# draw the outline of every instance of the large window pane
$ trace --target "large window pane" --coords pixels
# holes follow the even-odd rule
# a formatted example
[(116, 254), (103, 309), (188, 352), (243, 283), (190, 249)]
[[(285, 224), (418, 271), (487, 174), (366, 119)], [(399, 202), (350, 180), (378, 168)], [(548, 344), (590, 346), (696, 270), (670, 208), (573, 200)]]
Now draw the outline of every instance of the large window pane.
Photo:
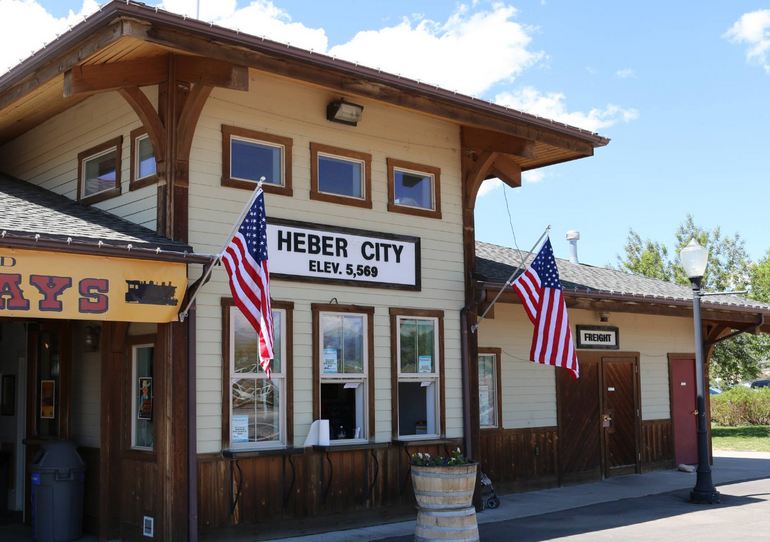
[(261, 177), (265, 177), (265, 182), (270, 184), (283, 185), (282, 164), (283, 147), (255, 141), (236, 138), (231, 138), (231, 177), (258, 182)]
[(150, 449), (154, 447), (153, 421), (154, 401), (153, 362), (154, 349), (153, 345), (144, 345), (133, 348), (134, 358), (133, 362), (134, 386), (135, 393), (134, 406), (134, 424), (133, 447)]
[(437, 434), (435, 410), (436, 402), (436, 382), (409, 382), (398, 382), (398, 397), (399, 435), (404, 436)]
[(361, 162), (348, 160), (324, 155), (318, 155), (318, 190), (325, 193), (357, 198), (363, 198), (363, 170), (364, 166)]
[(269, 380), (262, 378), (245, 378), (233, 380), (231, 393), (232, 401), (231, 434), (231, 443), (235, 445), (259, 442), (280, 440), (280, 379)]
[(153, 147), (148, 136), (144, 136), (136, 139), (136, 152), (137, 162), (136, 166), (138, 173), (137, 179), (140, 179), (151, 176), (156, 174), (157, 170)]
[(364, 316), (332, 315), (321, 315), (322, 350), (321, 354), (322, 362), (322, 374), (362, 374), (364, 370)]
[(435, 320), (423, 319), (412, 319), (402, 318), (400, 322), (399, 332), (400, 336), (400, 360), (402, 373), (436, 373), (435, 328), (436, 324)]
[(117, 169), (117, 150), (114, 149), (109, 151), (85, 160), (83, 166), (83, 184), (81, 197), (87, 197), (116, 187)]
[[(232, 307), (230, 313), (234, 345), (234, 362), (233, 369), (235, 373), (263, 373), (259, 363), (258, 337), (257, 333), (243, 314), (237, 307)], [(282, 339), (282, 324), (281, 311), (272, 311), (274, 330), (274, 358), (271, 364), (271, 372), (276, 373), (282, 372), (282, 353), (281, 349)]]
[(491, 354), (479, 354), (478, 370), (479, 390), (480, 426), (485, 427), (493, 427), (498, 426), (497, 405), (498, 400), (496, 355)]
[(433, 196), (433, 176), (431, 175), (414, 172), (409, 172), (396, 169), (394, 173), (395, 184), (394, 189), (394, 201), (396, 204), (426, 209), (434, 209)]

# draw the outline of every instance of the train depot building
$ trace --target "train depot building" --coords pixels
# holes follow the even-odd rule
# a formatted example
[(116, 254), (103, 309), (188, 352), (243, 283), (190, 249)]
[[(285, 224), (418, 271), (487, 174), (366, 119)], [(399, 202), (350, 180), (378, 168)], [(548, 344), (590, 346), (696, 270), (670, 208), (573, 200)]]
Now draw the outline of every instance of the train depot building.
[[(282, 523), (371, 511), (373, 519), (391, 507), (412, 505), (408, 456), (418, 450), (442, 455), (460, 445), (500, 487), (522, 490), (665, 467), (689, 460), (694, 436), (693, 328), (689, 289), (563, 260), (558, 262), (581, 365), (581, 379), (527, 361), (533, 327), (510, 290), (482, 321), (477, 320), (521, 259), (516, 251), (475, 241), (474, 206), (480, 183), (493, 176), (520, 190), (521, 172), (590, 156), (609, 141), (599, 135), (365, 67), (189, 19), (132, 2), (112, 2), (0, 78), (0, 371), (2, 378), (0, 445), (9, 456), (8, 506), (30, 520), (30, 461), (48, 438), (73, 440), (86, 463), (85, 528), (100, 538), (186, 540), (232, 528), (266, 531)], [(270, 381), (258, 367), (256, 334), (234, 304), (223, 268), (217, 265), (183, 322), (177, 316), (194, 284), (212, 264), (259, 180), (264, 175), (276, 354)], [(703, 304), (708, 345), (735, 331), (766, 331), (770, 305), (711, 296)], [(329, 419), (329, 445), (305, 446), (313, 421)]]

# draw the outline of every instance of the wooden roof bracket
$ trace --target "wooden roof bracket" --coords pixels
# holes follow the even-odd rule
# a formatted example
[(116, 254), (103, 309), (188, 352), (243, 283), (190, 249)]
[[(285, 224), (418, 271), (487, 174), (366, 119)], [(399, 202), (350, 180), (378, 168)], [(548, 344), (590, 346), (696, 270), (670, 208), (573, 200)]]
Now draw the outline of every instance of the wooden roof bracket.
[(704, 341), (704, 346), (710, 347), (718, 343), (744, 333), (750, 333), (755, 334), (765, 323), (765, 316), (762, 312), (759, 316), (759, 322), (748, 326), (742, 329), (738, 329), (726, 335)]

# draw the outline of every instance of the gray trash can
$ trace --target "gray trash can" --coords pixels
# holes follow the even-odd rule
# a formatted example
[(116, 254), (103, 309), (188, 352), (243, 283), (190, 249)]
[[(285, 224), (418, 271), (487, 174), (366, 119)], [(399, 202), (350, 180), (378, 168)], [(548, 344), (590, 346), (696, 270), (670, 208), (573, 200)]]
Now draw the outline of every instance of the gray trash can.
[(83, 502), (85, 469), (85, 465), (76, 450), (74, 443), (67, 441), (51, 441), (44, 444), (30, 467), (31, 475), (31, 499), (33, 534), (33, 539), (40, 542), (67, 542), (79, 538), (82, 534)]

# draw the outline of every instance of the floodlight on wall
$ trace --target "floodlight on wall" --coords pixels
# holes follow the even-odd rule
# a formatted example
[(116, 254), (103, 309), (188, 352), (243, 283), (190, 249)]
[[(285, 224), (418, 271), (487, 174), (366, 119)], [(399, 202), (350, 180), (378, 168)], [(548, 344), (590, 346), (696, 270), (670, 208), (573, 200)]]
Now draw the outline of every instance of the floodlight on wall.
[(327, 105), (327, 120), (344, 124), (351, 126), (356, 126), (361, 119), (364, 107), (361, 105), (345, 101), (343, 98), (332, 102)]

